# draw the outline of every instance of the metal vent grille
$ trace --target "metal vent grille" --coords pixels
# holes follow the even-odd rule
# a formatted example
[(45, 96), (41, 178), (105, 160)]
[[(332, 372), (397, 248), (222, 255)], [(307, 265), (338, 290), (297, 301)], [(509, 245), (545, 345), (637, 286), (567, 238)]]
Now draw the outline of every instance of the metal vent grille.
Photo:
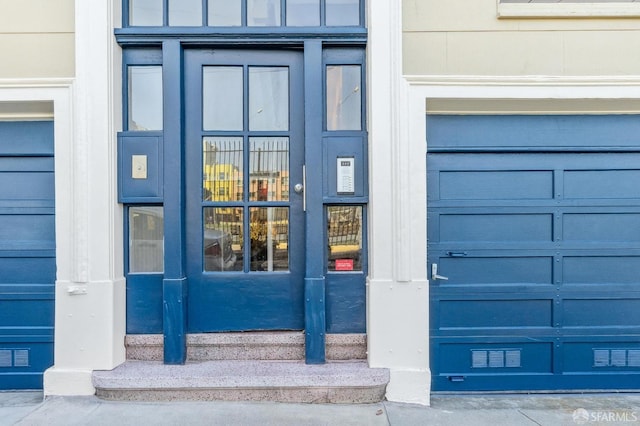
[(12, 367), (12, 351), (10, 350), (0, 350), (0, 368), (4, 367), (4, 368), (8, 367)]
[(0, 368), (8, 368), (13, 367), (17, 368), (22, 367), (30, 367), (29, 358), (30, 358), (29, 354), (30, 350), (28, 349), (4, 349), (0, 351)]
[(14, 350), (14, 367), (29, 367), (29, 350), (25, 349)]
[(521, 367), (521, 353), (522, 349), (502, 349), (498, 350), (471, 350), (471, 368), (517, 368)]
[(593, 365), (595, 368), (602, 367), (640, 367), (640, 350), (636, 349), (593, 349), (594, 361)]

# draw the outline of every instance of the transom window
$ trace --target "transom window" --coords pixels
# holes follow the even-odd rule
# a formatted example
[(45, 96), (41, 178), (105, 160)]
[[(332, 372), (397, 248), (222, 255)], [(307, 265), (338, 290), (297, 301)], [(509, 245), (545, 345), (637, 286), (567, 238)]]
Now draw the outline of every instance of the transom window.
[(327, 26), (332, 27), (355, 26), (363, 26), (363, 9), (361, 0), (128, 0), (128, 15), (125, 19), (125, 26), (136, 27), (160, 27), (165, 26), (188, 27), (279, 27), (283, 26), (294, 27), (314, 27)]

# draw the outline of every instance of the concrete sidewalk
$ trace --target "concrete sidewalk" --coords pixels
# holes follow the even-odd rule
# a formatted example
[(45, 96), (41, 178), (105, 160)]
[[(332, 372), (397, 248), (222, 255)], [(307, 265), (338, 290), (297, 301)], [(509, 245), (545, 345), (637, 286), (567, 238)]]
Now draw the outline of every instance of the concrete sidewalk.
[(429, 425), (446, 426), (487, 425), (495, 426), (512, 425), (516, 426), (527, 425), (557, 426), (562, 425), (640, 425), (640, 394), (548, 395), (434, 396), (431, 407), (387, 402), (374, 404), (346, 405), (221, 402), (173, 402), (151, 403), (111, 402), (92, 397), (51, 397), (43, 401), (39, 392), (0, 392), (0, 425), (119, 425), (257, 425), (261, 426), (302, 425), (345, 425), (400, 426)]

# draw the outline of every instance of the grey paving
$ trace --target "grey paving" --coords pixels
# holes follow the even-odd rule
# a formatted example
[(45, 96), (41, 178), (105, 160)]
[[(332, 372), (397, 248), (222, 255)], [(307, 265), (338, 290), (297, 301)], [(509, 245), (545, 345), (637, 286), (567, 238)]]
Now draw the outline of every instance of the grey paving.
[(640, 394), (539, 395), (434, 396), (431, 407), (387, 402), (372, 404), (300, 404), (253, 402), (119, 402), (101, 400), (95, 397), (49, 397), (43, 403), (41, 393), (0, 393), (0, 425), (170, 425), (242, 425), (253, 426), (323, 425), (420, 426), (425, 425), (448, 426), (484, 425), (497, 426), (516, 426), (640, 425)]
[(0, 392), (0, 426), (7, 426), (15, 424), (30, 413), (43, 402), (43, 396), (42, 392)]

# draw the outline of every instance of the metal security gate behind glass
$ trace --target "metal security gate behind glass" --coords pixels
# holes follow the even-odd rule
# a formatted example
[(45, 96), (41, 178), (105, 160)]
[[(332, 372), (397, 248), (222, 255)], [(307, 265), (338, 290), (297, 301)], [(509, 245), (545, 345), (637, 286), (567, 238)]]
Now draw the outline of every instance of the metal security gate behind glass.
[(290, 51), (219, 50), (185, 50), (186, 180), (187, 275), (189, 282), (188, 324), (190, 332), (271, 329), (304, 329), (304, 228), (302, 175), (304, 155), (303, 118), (302, 53)]

